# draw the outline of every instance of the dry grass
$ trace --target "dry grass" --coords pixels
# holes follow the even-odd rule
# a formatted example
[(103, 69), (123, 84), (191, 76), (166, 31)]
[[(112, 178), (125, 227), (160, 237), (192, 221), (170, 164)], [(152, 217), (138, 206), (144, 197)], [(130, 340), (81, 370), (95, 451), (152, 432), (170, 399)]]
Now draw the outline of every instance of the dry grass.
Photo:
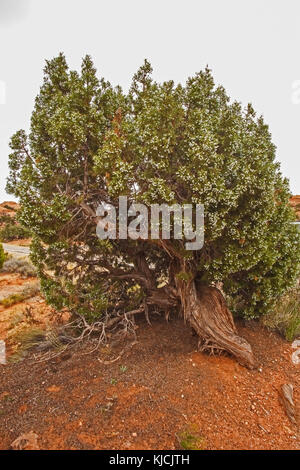
[(291, 290), (284, 296), (278, 301), (274, 309), (269, 314), (265, 315), (262, 319), (262, 323), (269, 328), (278, 330), (289, 341), (293, 341), (296, 337), (300, 335), (300, 286)]
[(33, 297), (34, 297), (40, 293), (40, 283), (37, 281), (30, 285), (25, 287), (21, 292), (14, 294), (11, 295), (5, 298), (0, 301), (0, 304), (6, 308), (11, 307), (11, 306), (24, 301)]
[(9, 258), (8, 260), (4, 262), (3, 267), (1, 271), (3, 272), (14, 273), (18, 273), (22, 275), (20, 276), (27, 277), (35, 277), (36, 275), (36, 271), (33, 265), (27, 259), (23, 258)]

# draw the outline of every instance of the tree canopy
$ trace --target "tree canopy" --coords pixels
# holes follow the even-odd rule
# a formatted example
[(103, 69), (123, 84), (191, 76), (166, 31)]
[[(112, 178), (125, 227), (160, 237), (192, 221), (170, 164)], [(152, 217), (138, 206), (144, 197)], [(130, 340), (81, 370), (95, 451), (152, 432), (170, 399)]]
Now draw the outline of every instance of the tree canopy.
[[(215, 85), (211, 71), (207, 68), (188, 79), (185, 85), (177, 85), (172, 81), (158, 83), (152, 80), (152, 67), (147, 60), (134, 76), (128, 94), (98, 76), (89, 55), (83, 59), (80, 73), (69, 69), (64, 54), (46, 62), (43, 82), (32, 113), (30, 135), (21, 130), (11, 138), (10, 171), (6, 189), (20, 199), (21, 206), (19, 221), (33, 232), (32, 258), (37, 268), (47, 300), (58, 308), (65, 307), (90, 319), (109, 318), (127, 310), (138, 309), (141, 305), (170, 311), (184, 308), (179, 283), (197, 282), (211, 286), (221, 281), (223, 291), (235, 299), (233, 310), (247, 318), (258, 316), (270, 310), (276, 298), (292, 286), (299, 275), (300, 253), (300, 236), (292, 222), (296, 218), (289, 204), (290, 191), (288, 182), (281, 174), (270, 132), (262, 117), (258, 117), (250, 104), (244, 109), (239, 102), (230, 100), (223, 87)], [(201, 250), (188, 252), (180, 240), (99, 240), (96, 235), (97, 207), (101, 200), (117, 205), (119, 195), (126, 195), (129, 201), (151, 204), (197, 203), (205, 206), (205, 243)]]

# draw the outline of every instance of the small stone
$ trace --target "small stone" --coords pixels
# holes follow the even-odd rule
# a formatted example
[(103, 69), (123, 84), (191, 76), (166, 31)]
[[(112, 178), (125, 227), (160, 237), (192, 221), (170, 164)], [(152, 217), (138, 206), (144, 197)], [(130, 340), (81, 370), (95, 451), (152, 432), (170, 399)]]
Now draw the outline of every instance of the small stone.
[(38, 435), (36, 434), (32, 431), (28, 433), (23, 434), (16, 439), (11, 445), (11, 449), (14, 450), (39, 450), (38, 441)]
[(51, 385), (53, 386), (48, 387), (46, 390), (51, 393), (56, 393), (60, 391), (60, 387), (55, 385)]
[(297, 424), (297, 422), (295, 416), (295, 405), (293, 399), (293, 390), (294, 388), (292, 384), (283, 384), (279, 390), (279, 397), (282, 404), (288, 417), (293, 424)]
[(6, 347), (5, 342), (4, 340), (0, 340), (0, 364), (1, 364), (5, 365), (6, 363)]
[(27, 405), (25, 404), (23, 405), (21, 405), (18, 409), (18, 414), (24, 414), (27, 410)]
[(133, 432), (135, 433), (132, 433), (133, 438), (134, 437), (137, 437), (137, 433)]

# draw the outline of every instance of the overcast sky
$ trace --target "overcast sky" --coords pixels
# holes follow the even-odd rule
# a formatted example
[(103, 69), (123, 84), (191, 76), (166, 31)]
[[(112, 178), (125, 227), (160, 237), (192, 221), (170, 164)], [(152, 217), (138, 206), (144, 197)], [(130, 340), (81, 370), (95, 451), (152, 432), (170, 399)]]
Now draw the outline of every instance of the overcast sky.
[(172, 79), (176, 82), (182, 82), (208, 64), (212, 69), (217, 84), (222, 84), (232, 98), (240, 101), (245, 105), (250, 101), (259, 114), (263, 114), (270, 127), (277, 150), (277, 159), (281, 162), (282, 172), (290, 179), (291, 191), (300, 195), (300, 0), (83, 0), (0, 0), (0, 201), (13, 198), (4, 191), (8, 169), (9, 137), (20, 128), (28, 130), (29, 121), (35, 98), (41, 84), (44, 60), (54, 57), (61, 51), (65, 52), (69, 65), (79, 69), (81, 58), (87, 53), (92, 55), (99, 75), (127, 89), (133, 74), (147, 57), (154, 67), (154, 78), (159, 81)]

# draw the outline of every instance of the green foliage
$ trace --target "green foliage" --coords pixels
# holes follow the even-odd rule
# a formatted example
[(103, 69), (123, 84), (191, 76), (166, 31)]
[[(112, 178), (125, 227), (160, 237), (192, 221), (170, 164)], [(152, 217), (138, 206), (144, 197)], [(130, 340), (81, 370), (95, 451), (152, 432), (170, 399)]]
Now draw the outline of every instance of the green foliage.
[(270, 328), (275, 329), (282, 333), (288, 341), (293, 341), (296, 337), (300, 335), (300, 287), (288, 291), (283, 297), (279, 299), (274, 307), (271, 312), (266, 315), (262, 317), (263, 324)]
[(8, 223), (15, 223), (15, 219), (12, 217), (6, 214), (2, 214), (4, 215), (0, 215), (0, 225)]
[[(262, 117), (257, 117), (250, 104), (244, 110), (239, 102), (231, 102), (223, 87), (215, 85), (211, 72), (208, 68), (188, 79), (184, 86), (169, 81), (160, 84), (152, 81), (150, 64), (146, 61), (133, 78), (129, 93), (125, 94), (119, 87), (114, 88), (103, 79), (98, 79), (90, 56), (84, 57), (80, 72), (69, 70), (64, 54), (46, 62), (43, 83), (35, 103), (29, 136), (21, 129), (11, 139), (10, 169), (7, 190), (19, 198), (21, 205), (18, 221), (33, 232), (32, 259), (38, 271), (47, 300), (58, 308), (66, 307), (89, 318), (106, 318), (130, 307), (138, 306), (149, 293), (140, 262), (141, 256), (150, 268), (154, 284), (166, 278), (172, 288), (175, 284), (170, 268), (170, 253), (165, 246), (142, 240), (111, 240), (100, 243), (95, 234), (95, 212), (100, 200), (117, 205), (119, 195), (127, 195), (130, 201), (151, 203), (202, 203), (205, 209), (205, 243), (202, 250), (186, 254), (180, 240), (170, 240), (172, 252), (182, 263), (178, 269), (179, 277), (188, 280), (193, 277), (208, 283), (221, 281), (226, 294), (237, 297), (237, 313), (248, 318), (258, 316), (271, 310), (278, 297), (295, 284), (300, 268), (300, 234), (291, 222), (296, 218), (288, 203), (290, 195), (288, 181), (282, 177), (269, 130)], [(138, 296), (129, 289), (138, 283), (142, 289)]]
[(177, 435), (177, 439), (181, 448), (181, 449), (188, 450), (204, 450), (206, 447), (206, 442), (205, 440), (199, 433), (198, 427), (195, 425), (188, 425), (187, 428), (182, 431)]
[(9, 222), (11, 223), (6, 223), (4, 227), (0, 229), (0, 239), (4, 242), (8, 242), (14, 240), (29, 238), (31, 234), (30, 230), (14, 223), (15, 222)]
[(185, 272), (180, 272), (176, 274), (176, 277), (181, 280), (187, 282), (192, 278), (192, 277), (191, 273)]
[(5, 272), (14, 273), (18, 273), (22, 275), (24, 277), (34, 277), (38, 274), (37, 273), (34, 267), (31, 262), (26, 259), (22, 258), (16, 258), (12, 257), (5, 261), (2, 267), (2, 271)]
[(35, 283), (35, 284), (28, 286), (27, 286), (19, 293), (13, 294), (1, 300), (0, 299), (0, 304), (6, 308), (11, 307), (11, 306), (24, 301), (25, 300), (33, 297), (39, 294), (40, 292), (40, 287), (39, 283)]
[(0, 223), (1, 227), (0, 232), (0, 238), (3, 242), (7, 242), (20, 239), (29, 238), (31, 234), (30, 230), (18, 224), (16, 218), (5, 214), (0, 216)]
[(4, 250), (2, 245), (0, 242), (0, 269), (2, 268), (6, 258)]
[(21, 294), (13, 294), (8, 297), (4, 299), (0, 300), (0, 304), (6, 308), (16, 304), (17, 303), (21, 302), (24, 300), (24, 296)]

